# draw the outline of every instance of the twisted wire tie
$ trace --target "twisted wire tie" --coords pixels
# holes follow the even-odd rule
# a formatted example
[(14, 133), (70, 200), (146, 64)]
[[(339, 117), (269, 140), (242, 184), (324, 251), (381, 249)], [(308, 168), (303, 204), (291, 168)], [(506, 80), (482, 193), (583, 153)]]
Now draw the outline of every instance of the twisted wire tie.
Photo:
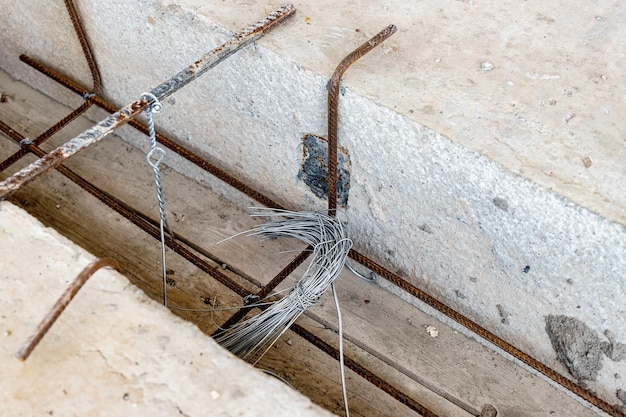
[(29, 138), (23, 138), (19, 143), (20, 148), (23, 149), (27, 146), (29, 145), (33, 145), (35, 143)]
[[(146, 158), (147, 163), (152, 167), (154, 172), (157, 191), (157, 196), (160, 219), (163, 221), (171, 236), (172, 233), (166, 218), (164, 206), (164, 200), (162, 190), (160, 170), (159, 165), (164, 159), (166, 155), (165, 151), (160, 147), (157, 146), (154, 122), (152, 115), (160, 113), (163, 107), (156, 97), (151, 93), (142, 93), (141, 98), (149, 102), (149, 106), (145, 109), (150, 140), (150, 151), (147, 153)], [(158, 156), (154, 155), (158, 152)]]
[[(167, 278), (165, 240), (164, 230), (165, 226), (173, 239), (174, 235), (167, 221), (164, 206), (164, 202), (159, 165), (165, 157), (165, 152), (162, 148), (157, 147), (156, 136), (153, 118), (153, 113), (159, 113), (162, 109), (162, 105), (153, 93), (145, 93), (141, 95), (141, 99), (148, 102), (145, 112), (148, 128), (150, 140), (150, 150), (146, 156), (147, 163), (153, 168), (160, 221), (161, 258), (162, 262), (163, 302), (166, 309), (168, 305), (167, 296)], [(159, 153), (158, 157), (154, 161), (155, 152)]]

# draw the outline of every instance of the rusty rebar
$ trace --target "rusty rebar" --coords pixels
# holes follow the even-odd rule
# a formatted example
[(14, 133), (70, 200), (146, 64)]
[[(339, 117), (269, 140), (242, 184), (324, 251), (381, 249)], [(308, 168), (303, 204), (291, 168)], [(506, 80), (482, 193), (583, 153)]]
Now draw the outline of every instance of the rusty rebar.
[(338, 126), (338, 104), (341, 79), (346, 70), (355, 62), (385, 40), (395, 33), (397, 29), (395, 25), (389, 25), (384, 29), (366, 42), (361, 45), (344, 58), (335, 69), (330, 79), (328, 89), (328, 196), (328, 209), (329, 215), (334, 215), (337, 207), (337, 154), (338, 140), (337, 136)]
[(97, 66), (91, 47), (85, 32), (84, 26), (73, 0), (65, 0), (66, 9), (71, 20), (75, 31), (91, 73), (93, 85), (92, 93), (98, 95), (101, 93), (102, 86), (100, 73)]
[[(101, 93), (102, 84), (101, 83), (101, 77), (89, 42), (85, 33), (84, 27), (73, 0), (65, 0), (65, 5), (82, 49), (85, 58), (90, 70), (92, 78), (92, 87), (91, 94), (97, 95)], [(82, 96), (86, 98), (86, 102), (82, 104), (39, 136), (33, 141), (35, 145), (40, 145), (72, 121), (90, 108), (93, 103), (88, 97), (89, 92), (85, 91)], [(29, 152), (22, 148), (0, 163), (0, 173), (18, 161)]]
[[(89, 100), (80, 105), (80, 106), (70, 113), (32, 141), (35, 145), (39, 145), (45, 141), (72, 121), (89, 109), (93, 103)], [(25, 156), (29, 151), (22, 147), (6, 159), (0, 163), (0, 172), (1, 172), (8, 168)]]
[(49, 312), (39, 324), (34, 332), (19, 349), (15, 356), (21, 361), (25, 361), (71, 301), (78, 292), (92, 275), (100, 269), (104, 267), (110, 267), (120, 272), (120, 268), (116, 260), (109, 258), (102, 258), (93, 262), (86, 267), (82, 271), (66, 289), (59, 299), (55, 303)]
[[(215, 165), (191, 152), (163, 134), (156, 132), (157, 141), (195, 165), (267, 207), (285, 209), (284, 206), (262, 194), (246, 184)], [(87, 89), (79, 85), (64, 75), (44, 64), (24, 54), (19, 57), (23, 62), (79, 95), (83, 96), (88, 93)], [(100, 97), (96, 96), (91, 98), (97, 106), (113, 114), (119, 108)], [(132, 119), (127, 123), (132, 127), (141, 132), (147, 135), (149, 130), (145, 124), (136, 119)]]
[[(130, 103), (89, 129), (13, 175), (4, 181), (0, 183), (0, 200), (33, 180), (50, 169), (59, 165), (80, 151), (96, 143), (146, 109), (150, 103), (143, 98)], [(194, 63), (150, 91), (160, 102), (227, 58), (243, 47), (257, 39), (295, 13), (294, 5), (285, 5), (256, 23), (246, 28), (232, 39), (204, 55)]]
[(596, 407), (613, 416), (626, 417), (625, 413), (579, 385), (575, 382), (565, 377), (551, 368), (512, 345), (501, 338), (432, 296), (428, 294), (372, 260), (355, 251), (351, 251), (349, 256), (389, 282), (455, 321), (485, 340), (519, 360)]

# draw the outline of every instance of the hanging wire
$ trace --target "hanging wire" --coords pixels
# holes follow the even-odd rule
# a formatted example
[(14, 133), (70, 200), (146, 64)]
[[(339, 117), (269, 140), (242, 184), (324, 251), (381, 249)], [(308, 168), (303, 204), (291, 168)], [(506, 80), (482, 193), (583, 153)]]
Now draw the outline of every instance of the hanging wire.
[(216, 341), (236, 355), (252, 363), (256, 364), (275, 343), (304, 312), (317, 303), (328, 287), (332, 286), (338, 315), (339, 327), (340, 371), (346, 415), (349, 416), (343, 359), (343, 331), (341, 313), (333, 283), (343, 268), (352, 244), (343, 222), (337, 218), (323, 213), (307, 211), (299, 212), (267, 208), (255, 208), (252, 217), (266, 217), (268, 221), (248, 231), (240, 233), (259, 237), (264, 240), (282, 237), (295, 238), (313, 247), (313, 257), (303, 276), (290, 291), (287, 295), (260, 313), (217, 334)]
[(340, 372), (342, 392), (344, 403), (346, 417), (350, 416), (348, 404), (347, 390), (345, 374), (344, 354), (343, 343), (343, 323), (339, 301), (337, 294), (336, 288), (334, 282), (331, 285), (333, 297), (334, 298), (338, 321), (338, 334), (339, 352)]
[(163, 303), (166, 308), (168, 306), (167, 299), (167, 279), (166, 258), (165, 227), (169, 233), (174, 239), (174, 235), (169, 226), (166, 217), (159, 165), (165, 157), (165, 152), (162, 148), (157, 147), (156, 136), (153, 118), (153, 114), (158, 113), (162, 110), (162, 105), (152, 93), (143, 93), (140, 98), (150, 102), (149, 106), (146, 108), (145, 112), (150, 140), (150, 150), (146, 156), (147, 163), (153, 168), (160, 221), (160, 230), (162, 273), (163, 297)]

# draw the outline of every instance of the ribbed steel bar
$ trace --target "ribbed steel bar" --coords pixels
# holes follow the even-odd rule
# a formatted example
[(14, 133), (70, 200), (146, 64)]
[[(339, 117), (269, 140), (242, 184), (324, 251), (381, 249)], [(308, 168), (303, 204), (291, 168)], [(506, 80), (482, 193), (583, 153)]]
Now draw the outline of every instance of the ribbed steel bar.
[(613, 416), (620, 417), (626, 417), (625, 413), (616, 406), (610, 404), (566, 377), (517, 348), (445, 304), (416, 287), (372, 260), (357, 252), (351, 250), (349, 256), (391, 283), (465, 327), (471, 331), (552, 380), (596, 407)]
[[(91, 100), (88, 100), (44, 132), (33, 141), (34, 144), (39, 145), (55, 134), (65, 126), (89, 109), (93, 103)], [(1, 172), (8, 168), (19, 160), (29, 152), (25, 149), (21, 148), (6, 159), (0, 163), (0, 172)]]
[(101, 93), (102, 85), (100, 73), (97, 66), (92, 49), (89, 42), (81, 19), (73, 0), (65, 0), (65, 4), (76, 34), (82, 49), (91, 73), (93, 86), (92, 93), (98, 95)]
[[(101, 77), (95, 61), (92, 49), (85, 33), (84, 27), (76, 8), (73, 0), (65, 0), (65, 5), (71, 20), (91, 73), (92, 79), (92, 89), (91, 94), (97, 95), (101, 93)], [(33, 142), (37, 145), (41, 144), (91, 107), (92, 103), (87, 96), (88, 92), (86, 90), (82, 97), (86, 97), (87, 101), (80, 106), (36, 138)], [(28, 153), (25, 149), (20, 149), (5, 160), (0, 165), (0, 173), (15, 163)]]
[[(157, 141), (166, 147), (207, 172), (267, 207), (285, 209), (284, 206), (255, 190), (246, 184), (210, 162), (189, 151), (166, 136), (157, 132), (156, 135)], [(24, 54), (19, 57), (23, 62), (74, 92), (82, 96), (88, 93), (88, 90), (62, 74), (43, 63), (32, 58)], [(119, 108), (100, 97), (96, 96), (91, 98), (97, 106), (113, 114)], [(145, 124), (136, 119), (132, 119), (127, 123), (132, 127), (147, 135), (149, 130)]]
[(397, 29), (395, 25), (389, 25), (384, 29), (345, 57), (338, 65), (331, 76), (328, 89), (328, 196), (328, 209), (329, 215), (334, 215), (337, 207), (337, 154), (338, 140), (337, 136), (338, 128), (338, 109), (339, 95), (341, 79), (346, 70), (355, 62), (385, 40), (395, 33)]
[[(142, 98), (130, 103), (84, 132), (18, 172), (4, 181), (0, 183), (0, 199), (4, 199), (8, 195), (52, 168), (56, 167), (80, 151), (94, 144), (136, 116), (148, 107), (149, 101)], [(224, 60), (243, 47), (257, 39), (295, 13), (295, 8), (291, 5), (285, 5), (280, 8), (255, 24), (248, 27), (227, 42), (204, 55), (194, 63), (150, 91), (160, 102)]]
[(15, 356), (21, 361), (25, 361), (29, 356), (54, 323), (91, 276), (100, 269), (104, 267), (109, 267), (113, 268), (119, 272), (120, 268), (117, 262), (111, 258), (103, 258), (93, 262), (86, 267), (81, 272), (68, 287), (39, 324), (35, 331), (20, 348)]

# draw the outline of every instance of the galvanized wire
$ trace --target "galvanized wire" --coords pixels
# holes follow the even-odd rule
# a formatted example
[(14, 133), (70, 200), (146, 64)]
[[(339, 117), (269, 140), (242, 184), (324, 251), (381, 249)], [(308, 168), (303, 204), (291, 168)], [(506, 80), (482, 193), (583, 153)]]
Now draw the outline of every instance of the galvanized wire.
[(335, 218), (319, 212), (297, 212), (274, 209), (257, 208), (252, 215), (266, 217), (269, 221), (254, 228), (245, 234), (266, 239), (285, 237), (295, 238), (313, 247), (313, 258), (302, 277), (287, 296), (281, 299), (259, 314), (224, 331), (216, 336), (217, 342), (243, 359), (256, 363), (263, 355), (303, 312), (317, 303), (324, 292), (332, 284), (343, 268), (352, 242), (347, 236), (347, 231), (342, 222)]
[(148, 133), (150, 141), (150, 150), (146, 156), (146, 160), (153, 170), (155, 179), (156, 193), (160, 221), (159, 224), (160, 232), (162, 271), (163, 303), (166, 308), (168, 304), (167, 299), (167, 279), (166, 256), (165, 227), (167, 227), (168, 231), (172, 237), (174, 237), (166, 218), (160, 170), (159, 166), (165, 157), (165, 151), (161, 148), (157, 146), (153, 114), (158, 113), (162, 110), (162, 105), (152, 93), (145, 93), (140, 97), (150, 103), (145, 112), (148, 128)]

